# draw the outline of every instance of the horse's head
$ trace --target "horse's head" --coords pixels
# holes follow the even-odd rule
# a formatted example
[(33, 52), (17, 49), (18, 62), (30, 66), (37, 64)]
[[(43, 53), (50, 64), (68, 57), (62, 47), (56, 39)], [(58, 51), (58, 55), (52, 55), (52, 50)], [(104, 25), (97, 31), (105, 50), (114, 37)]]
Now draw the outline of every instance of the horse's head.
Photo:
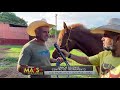
[[(99, 53), (99, 52), (103, 50), (103, 49), (102, 40), (101, 42), (102, 35), (98, 34), (94, 34), (90, 32), (90, 30), (85, 27), (83, 26), (85, 25), (79, 24), (72, 24), (71, 26), (67, 26), (65, 22), (64, 23), (64, 28), (59, 34), (57, 44), (61, 47), (59, 48), (64, 49), (69, 52), (73, 49), (78, 49), (80, 50), (88, 56), (92, 56)], [(56, 50), (54, 50), (53, 55), (52, 53), (53, 58), (57, 58), (59, 56)]]
[[(69, 52), (73, 49), (75, 49), (76, 42), (77, 41), (73, 40), (73, 35), (71, 34), (74, 34), (73, 31), (72, 27), (73, 28), (72, 26), (67, 26), (65, 22), (63, 24), (64, 29), (62, 30), (61, 31), (58, 36), (57, 44), (59, 45), (61, 49), (64, 49)], [(56, 50), (57, 49), (55, 49), (52, 55), (53, 58), (57, 58), (59, 56)]]

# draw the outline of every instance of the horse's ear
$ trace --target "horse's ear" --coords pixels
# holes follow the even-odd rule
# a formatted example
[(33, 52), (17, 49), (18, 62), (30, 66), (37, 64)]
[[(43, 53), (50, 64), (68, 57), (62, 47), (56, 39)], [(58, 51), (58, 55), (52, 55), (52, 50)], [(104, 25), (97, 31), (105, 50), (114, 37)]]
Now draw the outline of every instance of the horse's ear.
[(65, 22), (63, 22), (63, 25), (64, 29), (66, 32), (67, 33), (69, 29), (68, 28)]

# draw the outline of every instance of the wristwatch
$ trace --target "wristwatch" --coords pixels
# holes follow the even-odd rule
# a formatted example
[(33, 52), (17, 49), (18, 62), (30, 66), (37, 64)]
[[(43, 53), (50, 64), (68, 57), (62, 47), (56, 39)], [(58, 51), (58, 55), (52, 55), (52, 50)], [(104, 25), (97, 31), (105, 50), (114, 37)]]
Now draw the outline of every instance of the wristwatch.
[(71, 58), (71, 52), (68, 56), (68, 58)]

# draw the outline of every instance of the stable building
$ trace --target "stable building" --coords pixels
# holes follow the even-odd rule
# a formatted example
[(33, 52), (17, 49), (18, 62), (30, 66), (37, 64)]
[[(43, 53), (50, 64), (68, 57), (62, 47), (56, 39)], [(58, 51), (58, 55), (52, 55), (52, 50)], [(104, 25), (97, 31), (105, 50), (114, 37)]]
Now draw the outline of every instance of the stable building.
[(29, 41), (29, 36), (26, 31), (27, 26), (23, 26), (11, 24), (7, 24), (7, 23), (0, 22), (0, 45), (23, 45)]

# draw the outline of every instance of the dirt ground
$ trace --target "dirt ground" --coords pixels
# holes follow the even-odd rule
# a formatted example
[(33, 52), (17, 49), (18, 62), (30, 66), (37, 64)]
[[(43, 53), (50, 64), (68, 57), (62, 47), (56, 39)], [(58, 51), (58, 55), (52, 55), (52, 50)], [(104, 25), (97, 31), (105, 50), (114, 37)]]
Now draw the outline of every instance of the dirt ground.
[(12, 67), (7, 69), (1, 70), (0, 71), (0, 78), (27, 78), (27, 75), (23, 75), (23, 74), (16, 71), (17, 70), (16, 67)]
[[(28, 76), (24, 75), (23, 75), (17, 71), (16, 66), (13, 67), (1, 70), (0, 71), (0, 78), (26, 78)], [(8, 50), (6, 49), (0, 49), (0, 52), (3, 51), (3, 53), (0, 53), (0, 60), (4, 59), (5, 57), (5, 50)], [(3, 63), (0, 63), (0, 67), (2, 67)]]

